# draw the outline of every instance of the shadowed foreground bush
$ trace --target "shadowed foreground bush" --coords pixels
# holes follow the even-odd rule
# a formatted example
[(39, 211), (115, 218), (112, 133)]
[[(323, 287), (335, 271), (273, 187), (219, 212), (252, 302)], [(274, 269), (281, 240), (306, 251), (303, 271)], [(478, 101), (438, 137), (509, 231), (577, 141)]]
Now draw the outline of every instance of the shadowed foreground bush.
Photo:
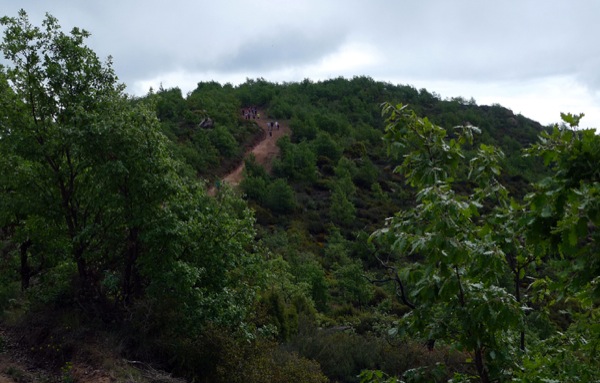
[(214, 327), (206, 330), (198, 339), (181, 338), (177, 339), (165, 339), (155, 340), (153, 350), (156, 354), (154, 358), (160, 358), (167, 369), (196, 382), (225, 383), (286, 383), (291, 382), (314, 383), (325, 383), (329, 381), (322, 372), (318, 363), (301, 356), (296, 353), (285, 350), (272, 341), (261, 339), (247, 341), (234, 336), (224, 329)]
[(404, 342), (390, 341), (370, 333), (358, 334), (350, 330), (338, 330), (330, 329), (322, 330), (308, 326), (300, 327), (299, 335), (289, 343), (288, 347), (296, 351), (302, 356), (316, 360), (320, 365), (323, 372), (331, 381), (348, 382), (359, 382), (358, 376), (362, 370), (381, 370), (392, 376), (401, 376), (408, 370), (418, 368), (423, 376), (427, 376), (429, 370), (436, 370), (443, 365), (447, 367), (440, 375), (440, 380), (429, 381), (446, 381), (452, 377), (453, 372), (464, 372), (470, 368), (464, 364), (467, 356), (447, 348), (437, 347), (431, 351), (423, 344), (412, 341)]

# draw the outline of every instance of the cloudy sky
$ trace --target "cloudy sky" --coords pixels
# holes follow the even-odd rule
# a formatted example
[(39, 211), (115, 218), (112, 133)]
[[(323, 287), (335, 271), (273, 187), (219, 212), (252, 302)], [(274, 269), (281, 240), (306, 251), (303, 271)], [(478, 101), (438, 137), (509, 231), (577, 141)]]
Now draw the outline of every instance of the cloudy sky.
[(85, 0), (0, 0), (0, 9), (4, 15), (15, 16), (21, 7), (27, 11), (32, 22), (39, 25), (47, 12), (58, 18), (65, 30), (78, 26), (93, 33), (88, 43), (100, 57), (113, 56), (115, 70), (130, 94), (143, 95), (152, 87), (180, 87), (185, 94), (202, 81), (238, 84), (248, 79), (261, 77), (271, 82), (300, 81), (306, 78), (317, 81), (343, 76), (367, 75), (378, 81), (412, 85), (438, 94), (443, 98), (457, 97), (474, 98), (479, 105), (498, 103), (544, 124), (558, 122), (560, 112), (585, 113), (583, 127), (600, 127), (600, 0), (255, 0), (251, 1), (235, 0)]

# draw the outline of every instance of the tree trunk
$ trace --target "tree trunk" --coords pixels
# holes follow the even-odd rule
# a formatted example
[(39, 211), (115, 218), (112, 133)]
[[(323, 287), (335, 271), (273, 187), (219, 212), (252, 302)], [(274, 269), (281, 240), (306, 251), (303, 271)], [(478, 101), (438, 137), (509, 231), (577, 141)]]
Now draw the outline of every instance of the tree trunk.
[(483, 350), (480, 346), (475, 351), (475, 361), (477, 370), (480, 377), (480, 381), (483, 383), (489, 383), (490, 381), (487, 369), (485, 365)]
[[(516, 301), (520, 304), (521, 302), (520, 283), (520, 279), (519, 275), (520, 273), (520, 269), (517, 269), (515, 273), (515, 297)], [(525, 331), (523, 328), (520, 332), (520, 348), (523, 353), (525, 350)]]
[(129, 303), (132, 295), (135, 294), (137, 275), (135, 264), (138, 258), (139, 252), (139, 228), (132, 228), (129, 232), (127, 243), (127, 251), (123, 279), (123, 299), (125, 303)]
[(90, 294), (92, 290), (90, 284), (87, 263), (84, 257), (84, 250), (82, 246), (78, 245), (73, 251), (73, 256), (77, 266), (79, 281), (79, 290), (80, 295), (86, 298), (91, 298)]
[(31, 275), (31, 268), (29, 264), (28, 251), (29, 248), (32, 244), (31, 240), (27, 240), (20, 245), (20, 264), (21, 286), (21, 290), (24, 291), (29, 288)]

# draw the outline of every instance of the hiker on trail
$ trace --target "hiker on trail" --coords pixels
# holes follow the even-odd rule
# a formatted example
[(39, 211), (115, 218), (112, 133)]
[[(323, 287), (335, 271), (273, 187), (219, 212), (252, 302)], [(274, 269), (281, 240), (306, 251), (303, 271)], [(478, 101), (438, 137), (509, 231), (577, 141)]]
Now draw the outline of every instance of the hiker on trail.
[(277, 130), (279, 130), (279, 124), (277, 120), (275, 123), (275, 125)]

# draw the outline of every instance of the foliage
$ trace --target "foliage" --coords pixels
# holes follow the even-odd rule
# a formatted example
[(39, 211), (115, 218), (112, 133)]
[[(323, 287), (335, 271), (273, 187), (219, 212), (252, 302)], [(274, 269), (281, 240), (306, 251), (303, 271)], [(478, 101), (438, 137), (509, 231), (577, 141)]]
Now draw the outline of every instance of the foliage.
[(225, 157), (231, 157), (235, 155), (237, 151), (237, 143), (234, 137), (228, 130), (221, 126), (219, 126), (209, 132), (209, 139), (214, 147), (218, 150), (221, 155)]
[[(206, 381), (325, 381), (316, 362), (331, 379), (352, 382), (364, 368), (384, 370), (361, 375), (363, 379), (418, 381), (518, 380), (596, 378), (598, 338), (597, 315), (599, 262), (596, 256), (599, 142), (592, 132), (576, 130), (582, 115), (563, 115), (566, 125), (545, 133), (524, 159), (518, 152), (545, 130), (540, 125), (498, 105), (482, 106), (460, 97), (447, 100), (422, 88), (378, 82), (368, 77), (276, 84), (258, 78), (236, 86), (203, 81), (185, 96), (179, 88), (151, 90), (145, 98), (129, 99), (113, 71), (110, 58), (102, 63), (84, 43), (89, 34), (77, 28), (66, 35), (50, 15), (40, 29), (32, 26), (23, 11), (17, 18), (2, 18), (6, 31), (2, 46), (8, 65), (0, 70), (0, 307), (9, 307), (21, 287), (28, 302), (23, 307), (79, 307), (86, 315), (123, 328), (133, 353), (167, 364), (183, 375)], [(264, 117), (282, 120), (293, 132), (278, 142), (281, 152), (270, 174), (250, 158), (240, 187), (255, 213), (226, 186), (210, 198), (197, 176), (213, 181), (237, 167), (244, 153), (264, 135), (256, 121), (241, 118), (240, 109), (259, 106)], [(403, 340), (394, 346), (379, 332), (397, 318), (374, 319), (378, 314), (402, 317), (391, 332)], [(365, 237), (398, 210), (370, 244)], [(395, 280), (396, 286), (373, 287), (368, 280)], [(407, 103), (426, 119), (393, 104)]]
[(216, 198), (209, 197), (198, 180), (187, 178), (185, 167), (174, 158), (153, 110), (154, 103), (134, 102), (127, 97), (112, 70), (110, 61), (103, 64), (83, 42), (90, 34), (77, 28), (65, 35), (54, 17), (48, 15), (41, 28), (31, 25), (25, 12), (21, 11), (17, 18), (1, 18), (6, 30), (0, 47), (11, 65), (0, 70), (0, 105), (3, 117), (0, 127), (0, 150), (6, 154), (0, 165), (3, 206), (0, 223), (9, 250), (3, 254), (18, 270), (23, 289), (43, 293), (33, 295), (42, 303), (76, 304), (90, 315), (110, 323), (130, 321), (143, 341), (158, 328), (174, 337), (197, 335), (208, 322), (236, 328), (243, 326), (262, 280), (261, 259), (256, 254), (252, 213), (243, 202), (226, 189)]
[(468, 195), (459, 195), (452, 187), (465, 160), (462, 148), (465, 144), (470, 144), (477, 129), (472, 127), (460, 127), (449, 140), (446, 130), (433, 124), (426, 118), (421, 119), (405, 107), (386, 104), (382, 110), (389, 116), (385, 136), (392, 149), (402, 149), (403, 161), (395, 170), (404, 174), (407, 183), (418, 190), (415, 207), (398, 213), (388, 220), (386, 227), (375, 234), (388, 241), (393, 252), (404, 259), (412, 254), (421, 256), (421, 262), (403, 265), (394, 277), (400, 285), (402, 300), (414, 309), (402, 319), (401, 331), (408, 331), (423, 338), (431, 343), (440, 340), (472, 353), (480, 380), (486, 382), (500, 378), (504, 370), (510, 369), (514, 347), (514, 333), (522, 326), (523, 312), (512, 292), (502, 285), (503, 277), (507, 272), (504, 253), (492, 236), (486, 222), (491, 218), (482, 211), (485, 201), (494, 200), (500, 208), (508, 204), (505, 190), (498, 181), (500, 152), (483, 144), (471, 161), (469, 177), (476, 185)]
[(268, 185), (265, 192), (265, 206), (272, 210), (275, 213), (284, 214), (293, 212), (296, 206), (294, 191), (284, 179), (277, 179)]
[(327, 158), (336, 163), (340, 158), (342, 154), (342, 149), (333, 139), (329, 133), (325, 132), (319, 132), (319, 133), (313, 142), (315, 152), (318, 156), (322, 156)]
[(281, 151), (281, 161), (276, 161), (273, 165), (273, 170), (274, 174), (282, 178), (286, 178), (297, 181), (312, 182), (316, 180), (317, 173), (316, 162), (316, 157), (314, 153), (307, 142), (303, 142), (297, 145), (293, 145), (290, 141), (288, 137), (282, 137), (277, 143)]
[(344, 188), (337, 186), (339, 187), (335, 187), (331, 195), (330, 215), (333, 222), (342, 226), (350, 226), (354, 222), (356, 210), (353, 204), (350, 200), (348, 194), (342, 189)]
[(373, 286), (363, 274), (363, 266), (358, 260), (345, 265), (341, 265), (333, 272), (338, 282), (337, 286), (340, 290), (341, 294), (345, 301), (349, 301), (358, 305), (366, 305), (373, 297)]
[[(404, 372), (417, 368), (423, 368), (424, 374), (428, 365), (447, 364), (449, 370), (463, 370), (462, 365), (464, 355), (454, 351), (430, 351), (415, 341), (395, 342), (378, 335), (377, 331), (368, 331), (362, 334), (355, 331), (349, 326), (341, 326), (325, 329), (318, 329), (310, 325), (301, 326), (298, 336), (288, 344), (301, 355), (308, 358), (314, 358), (320, 365), (323, 371), (332, 381), (349, 382), (359, 382), (359, 374), (365, 369), (382, 369), (392, 376), (402, 376)], [(444, 378), (449, 378), (452, 373), (445, 373)], [(353, 320), (359, 320), (368, 318), (353, 318)]]
[(598, 349), (600, 345), (600, 327), (598, 323), (600, 288), (598, 287), (600, 268), (597, 255), (598, 231), (598, 174), (594, 162), (600, 152), (600, 140), (593, 129), (578, 131), (578, 126), (583, 115), (561, 114), (563, 126), (556, 125), (551, 133), (544, 133), (540, 138), (540, 142), (529, 149), (526, 154), (541, 157), (554, 173), (536, 184), (534, 191), (525, 197), (528, 207), (528, 240), (538, 248), (543, 249), (548, 270), (545, 276), (534, 281), (532, 285), (538, 301), (561, 308), (561, 312), (569, 316), (565, 331), (557, 332), (533, 345), (531, 351), (523, 361), (524, 367), (518, 375), (518, 381), (531, 382), (546, 379), (550, 381), (594, 381), (600, 378)]
[[(484, 382), (510, 379), (523, 382), (596, 380), (599, 376), (597, 368), (598, 328), (597, 323), (598, 273), (595, 242), (596, 211), (596, 171), (590, 164), (600, 146), (597, 136), (590, 130), (579, 132), (576, 128), (582, 115), (562, 115), (569, 127), (555, 127), (552, 133), (543, 133), (540, 142), (529, 149), (526, 154), (541, 156), (555, 173), (538, 183), (522, 205), (508, 199), (506, 191), (498, 181), (502, 152), (483, 144), (469, 161), (468, 189), (459, 194), (452, 187), (463, 176), (457, 169), (466, 159), (462, 146), (471, 143), (473, 127), (463, 127), (448, 139), (446, 131), (399, 105), (384, 104), (384, 113), (388, 114), (386, 137), (391, 151), (401, 154), (402, 164), (395, 169), (403, 173), (407, 183), (417, 188), (417, 203), (414, 208), (398, 212), (374, 237), (387, 240), (391, 250), (388, 260), (380, 259), (397, 285), (399, 299), (413, 310), (401, 320), (401, 326), (391, 332), (395, 334), (417, 333), (431, 344), (440, 339), (473, 354), (478, 380)], [(536, 331), (532, 327), (526, 338), (526, 323), (539, 325), (541, 316), (531, 310), (552, 315), (559, 310), (553, 306), (564, 307), (559, 312), (567, 315), (566, 332)], [(367, 381), (384, 378), (381, 373), (371, 372), (363, 375)], [(470, 381), (475, 378), (459, 374), (451, 381)], [(528, 280), (532, 281), (525, 296), (521, 286)], [(419, 257), (419, 263), (409, 263), (410, 255)], [(403, 378), (413, 382), (416, 376), (405, 374)]]

